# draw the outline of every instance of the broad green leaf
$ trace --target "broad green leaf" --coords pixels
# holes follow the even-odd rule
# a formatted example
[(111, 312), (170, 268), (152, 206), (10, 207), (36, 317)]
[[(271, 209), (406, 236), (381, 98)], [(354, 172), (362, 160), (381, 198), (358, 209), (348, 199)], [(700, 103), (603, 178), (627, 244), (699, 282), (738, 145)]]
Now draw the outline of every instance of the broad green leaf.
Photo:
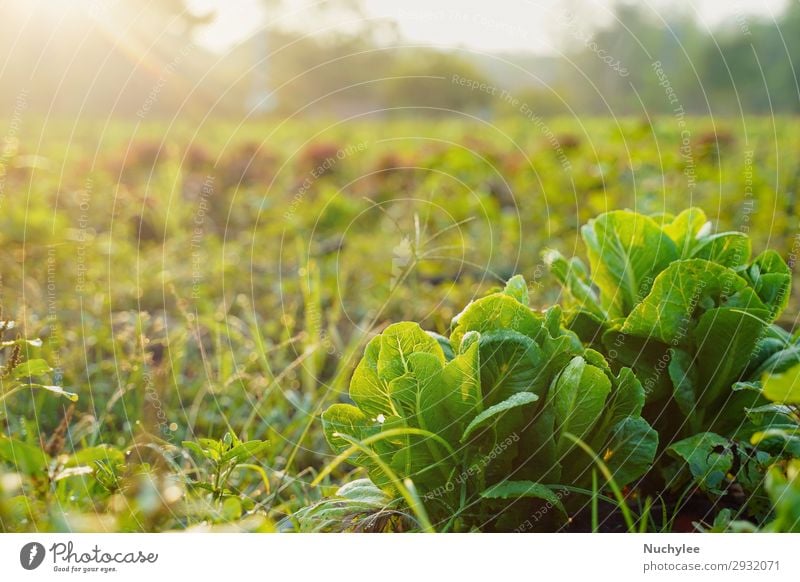
[(703, 387), (697, 395), (698, 404), (702, 407), (706, 407), (728, 392), (732, 383), (738, 379), (745, 368), (758, 340), (766, 325), (759, 317), (766, 317), (767, 313), (762, 310), (753, 310), (747, 311), (736, 309), (720, 308), (708, 311), (701, 317), (694, 331), (694, 340), (697, 346), (696, 361), (702, 363), (699, 367), (698, 385)]
[(380, 349), (377, 361), (377, 372), (379, 377), (387, 382), (408, 372), (410, 368), (409, 358), (413, 353), (420, 352), (433, 354), (443, 364), (445, 360), (444, 353), (438, 342), (423, 330), (418, 324), (410, 322), (404, 322), (388, 326), (380, 336)]
[(30, 444), (3, 436), (0, 436), (0, 458), (11, 465), (15, 470), (23, 474), (30, 476), (36, 475), (40, 476), (46, 473), (49, 461), (47, 455), (39, 448)]
[(484, 426), (495, 417), (517, 407), (523, 406), (537, 401), (539, 398), (534, 394), (526, 392), (521, 392), (513, 395), (506, 400), (488, 408), (472, 419), (465, 430), (460, 441), (466, 442), (474, 431)]
[(367, 505), (380, 506), (384, 506), (390, 502), (384, 491), (375, 486), (369, 479), (356, 479), (340, 487), (336, 493), (336, 497), (344, 498), (354, 503), (362, 503)]
[(520, 275), (515, 275), (509, 279), (504, 289), (504, 293), (514, 298), (522, 304), (526, 306), (529, 304), (529, 296), (527, 284), (524, 278)]
[(648, 292), (656, 275), (670, 263), (678, 258), (678, 251), (675, 244), (651, 217), (628, 211), (611, 211), (589, 221), (581, 230), (588, 251), (593, 281), (600, 289), (602, 306), (611, 318), (627, 315)]
[[(514, 473), (515, 478), (551, 483), (560, 482), (562, 467), (556, 448), (555, 416), (551, 406), (540, 406), (532, 422), (530, 422), (519, 431), (520, 440), (518, 444), (521, 454), (517, 460), (519, 467)], [(498, 475), (499, 480), (508, 478), (508, 472)]]
[(183, 441), (181, 446), (195, 453), (200, 458), (204, 458), (216, 462), (221, 461), (221, 447), (219, 442), (213, 439), (199, 438), (198, 437), (197, 442), (191, 441)]
[(543, 354), (543, 360), (540, 373), (541, 377), (548, 380), (552, 378), (571, 361), (574, 356), (584, 354), (586, 350), (581, 343), (579, 338), (572, 332), (566, 332), (556, 337), (552, 337), (548, 334), (544, 334), (540, 344)]
[[(794, 344), (790, 333), (772, 323), (765, 331), (762, 338), (760, 338), (752, 355), (748, 364), (748, 369), (746, 373), (748, 378), (760, 378), (767, 370), (756, 371), (771, 358), (784, 350), (788, 349), (797, 348)], [(798, 355), (797, 363), (800, 363), (800, 353)], [(782, 371), (780, 370), (770, 370), (773, 371)]]
[(705, 491), (716, 494), (722, 494), (727, 477), (734, 465), (734, 458), (730, 441), (714, 433), (704, 432), (682, 440), (673, 444), (668, 450), (675, 457), (684, 460), (687, 464), (691, 474), (700, 487)]
[(628, 417), (639, 417), (644, 406), (645, 402), (645, 394), (643, 386), (630, 368), (622, 368), (616, 380), (616, 385), (611, 402), (605, 415), (607, 419), (607, 426), (613, 426)]
[(698, 389), (697, 368), (694, 364), (692, 357), (689, 353), (677, 348), (669, 350), (670, 355), (669, 366), (669, 376), (673, 386), (672, 396), (685, 418), (683, 426), (687, 427), (692, 433), (700, 430), (701, 421), (697, 407)]
[(612, 430), (610, 441), (604, 455), (604, 461), (613, 474), (615, 482), (621, 487), (634, 481), (646, 473), (652, 465), (658, 448), (658, 434), (642, 417), (628, 417), (616, 424)]
[(690, 322), (696, 312), (723, 305), (760, 309), (765, 306), (747, 286), (747, 282), (730, 269), (704, 260), (693, 259), (674, 262), (657, 276), (650, 292), (635, 308), (628, 317), (621, 329), (623, 333), (644, 337), (651, 337), (670, 345), (679, 345), (687, 342)]
[(380, 431), (380, 422), (376, 419), (371, 419), (356, 407), (346, 404), (333, 404), (322, 414), (323, 428), (326, 439), (336, 453), (340, 453), (352, 446), (349, 442), (337, 435), (342, 434), (350, 436), (358, 440), (362, 440), (368, 436), (375, 434)]
[(197, 441), (201, 447), (205, 450), (210, 450), (220, 452), (222, 451), (222, 446), (220, 442), (214, 439), (208, 438), (198, 438)]
[(477, 344), (479, 342), (481, 335), (478, 331), (467, 331), (461, 340), (459, 348), (459, 353), (465, 353), (473, 344)]
[(510, 499), (531, 498), (540, 499), (556, 509), (566, 517), (567, 513), (559, 496), (551, 489), (547, 486), (542, 484), (529, 481), (504, 481), (486, 489), (480, 493), (481, 497), (489, 499), (502, 499), (506, 500)]
[(746, 275), (760, 298), (770, 309), (770, 317), (773, 321), (783, 312), (787, 305), (791, 294), (792, 275), (791, 271), (779, 254), (772, 250), (767, 250), (759, 255), (747, 271)]
[(763, 449), (780, 456), (789, 456), (796, 459), (800, 457), (800, 430), (795, 425), (794, 429), (790, 430), (778, 428), (772, 428), (756, 432), (751, 435), (750, 441), (753, 445), (757, 445), (759, 449)]
[(767, 474), (765, 487), (774, 505), (775, 520), (770, 524), (770, 531), (800, 533), (800, 460), (793, 460), (787, 466), (785, 472), (778, 466), (772, 467)]
[(800, 421), (795, 417), (793, 408), (789, 405), (771, 403), (748, 408), (746, 410), (746, 414), (753, 424), (761, 430), (772, 429), (776, 429), (796, 431), (800, 431)]
[(771, 355), (762, 362), (753, 370), (749, 373), (749, 377), (754, 378), (760, 378), (767, 374), (780, 374), (792, 368), (800, 363), (800, 346), (791, 344)]
[(767, 374), (762, 378), (763, 395), (767, 398), (775, 402), (790, 404), (800, 404), (800, 365), (797, 365), (783, 373), (777, 374)]
[(449, 476), (453, 461), (441, 444), (431, 438), (416, 436), (410, 436), (405, 445), (395, 452), (389, 463), (390, 468), (404, 479), (411, 479), (419, 492), (424, 495), (435, 489), (438, 484), (446, 482)]
[(751, 243), (749, 238), (746, 234), (739, 232), (726, 232), (709, 236), (700, 240), (691, 253), (691, 258), (703, 259), (735, 270), (749, 262), (751, 253)]
[(490, 404), (499, 402), (518, 392), (532, 392), (542, 396), (546, 387), (544, 383), (547, 379), (540, 377), (543, 355), (541, 350), (534, 340), (515, 331), (494, 331), (482, 335), (479, 342), (481, 363), (480, 372), (481, 386), (484, 400)]
[(743, 381), (745, 382), (737, 382), (733, 384), (731, 388), (733, 392), (746, 391), (753, 392), (758, 394), (762, 394), (762, 388), (760, 382)]
[(735, 475), (736, 482), (741, 485), (745, 492), (752, 494), (760, 489), (764, 482), (764, 478), (770, 466), (774, 464), (776, 459), (767, 452), (760, 448), (756, 449), (750, 449), (746, 443), (737, 441), (734, 454), (738, 459), (738, 469)]
[(650, 338), (624, 334), (615, 329), (611, 329), (603, 335), (603, 343), (607, 353), (614, 353), (615, 362), (631, 367), (643, 386), (647, 402), (653, 402), (660, 401), (672, 395), (673, 388), (669, 377), (664, 368), (669, 356), (668, 346), (661, 342)]
[(442, 363), (434, 354), (419, 352), (411, 354), (408, 358), (409, 371), (403, 375), (392, 380), (388, 384), (388, 388), (395, 410), (399, 411), (404, 418), (413, 418), (418, 414), (422, 395), (431, 383), (441, 382)]
[(447, 402), (453, 402), (452, 412), (462, 415), (474, 410), (482, 411), (482, 401), (480, 379), (480, 352), (479, 341), (476, 341), (445, 366), (442, 373), (442, 377), (445, 389), (449, 391), (450, 397)]
[(24, 362), (14, 368), (13, 372), (14, 378), (24, 378), (32, 376), (38, 376), (46, 374), (52, 371), (52, 369), (45, 359), (33, 359)]
[(369, 527), (375, 523), (374, 515), (392, 504), (394, 500), (368, 479), (357, 479), (344, 485), (337, 490), (334, 497), (322, 501), (314, 505), (300, 509), (293, 517), (298, 520), (301, 532), (359, 531), (363, 527)]
[(581, 356), (586, 360), (587, 363), (601, 369), (611, 376), (611, 369), (607, 361), (601, 353), (591, 348), (586, 348)]
[(683, 211), (670, 222), (662, 225), (662, 229), (674, 242), (681, 258), (689, 258), (692, 250), (698, 241), (698, 236), (706, 224), (708, 224), (706, 215), (701, 208), (693, 207)]
[(562, 324), (563, 312), (559, 305), (552, 305), (545, 310), (544, 315), (544, 326), (545, 330), (550, 336), (555, 337), (560, 336), (563, 332)]
[(579, 438), (584, 438), (599, 418), (611, 389), (611, 381), (604, 371), (587, 363), (583, 357), (576, 356), (567, 366), (555, 381), (550, 391), (549, 398), (555, 414), (555, 426), (558, 436), (558, 451), (562, 454), (574, 445), (572, 441), (563, 437), (564, 433), (570, 433)]
[(467, 332), (472, 331), (483, 333), (498, 330), (507, 330), (516, 331), (531, 338), (536, 339), (542, 331), (544, 326), (542, 317), (512, 297), (503, 293), (497, 293), (475, 301), (470, 304), (458, 315), (453, 319), (454, 329), (451, 336), (452, 346), (460, 348), (462, 339)]
[[(696, 418), (697, 396), (697, 372), (691, 355), (684, 350), (673, 348), (670, 352), (669, 375), (673, 385), (673, 397), (681, 411), (689, 421)], [(692, 431), (697, 427), (691, 427)]]
[(457, 355), (426, 383), (421, 391), (417, 413), (420, 428), (436, 433), (452, 444), (457, 444), (468, 420), (481, 410), (481, 403), (479, 369), (479, 348), (476, 341), (463, 353)]
[(367, 345), (364, 356), (356, 368), (350, 383), (349, 392), (351, 398), (364, 413), (375, 416), (381, 414), (385, 415), (396, 414), (388, 389), (388, 384), (379, 377), (377, 369), (377, 363), (381, 342), (381, 336), (376, 336)]

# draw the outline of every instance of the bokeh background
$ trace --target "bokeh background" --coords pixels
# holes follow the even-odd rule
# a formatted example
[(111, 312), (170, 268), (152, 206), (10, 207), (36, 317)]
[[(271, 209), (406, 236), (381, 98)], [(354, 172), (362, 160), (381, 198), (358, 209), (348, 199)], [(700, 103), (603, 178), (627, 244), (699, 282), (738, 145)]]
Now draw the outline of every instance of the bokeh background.
[[(540, 256), (547, 247), (582, 255), (578, 227), (600, 212), (627, 207), (645, 213), (670, 213), (700, 205), (719, 229), (747, 232), (757, 247), (778, 249), (793, 269), (800, 254), (797, 199), (800, 188), (800, 80), (800, 3), (787, 1), (604, 1), (390, 2), (382, 0), (272, 1), (5, 0), (0, 5), (0, 296), (5, 341), (26, 338), (23, 357), (49, 362), (44, 384), (78, 395), (75, 402), (50, 391), (5, 389), (0, 416), (3, 434), (29, 446), (30, 464), (0, 446), (0, 524), (4, 530), (148, 531), (192, 528), (281, 529), (288, 514), (335, 489), (338, 473), (323, 490), (308, 485), (331, 455), (319, 427), (319, 411), (345, 397), (348, 380), (368, 338), (390, 323), (408, 318), (442, 334), (465, 304), (519, 272), (530, 282), (536, 307), (560, 298)], [(266, 441), (258, 464), (226, 475), (227, 493), (219, 494), (220, 468), (181, 444), (230, 434)], [(798, 313), (796, 295), (780, 324), (790, 330)]]

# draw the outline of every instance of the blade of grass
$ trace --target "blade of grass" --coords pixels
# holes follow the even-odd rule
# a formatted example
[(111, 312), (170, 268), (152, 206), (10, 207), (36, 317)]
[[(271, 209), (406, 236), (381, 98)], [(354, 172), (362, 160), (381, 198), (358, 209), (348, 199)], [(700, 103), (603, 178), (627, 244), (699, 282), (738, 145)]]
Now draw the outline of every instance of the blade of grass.
[(621, 511), (629, 532), (633, 533), (636, 531), (635, 524), (630, 510), (620, 489), (616, 483), (611, 472), (608, 467), (596, 453), (582, 440), (578, 437), (570, 433), (564, 433), (564, 436), (573, 442), (583, 450), (590, 456), (606, 480), (614, 495), (618, 506)]
[(598, 509), (598, 482), (596, 469), (592, 469), (592, 487), (591, 508), (592, 532), (597, 533), (599, 528)]

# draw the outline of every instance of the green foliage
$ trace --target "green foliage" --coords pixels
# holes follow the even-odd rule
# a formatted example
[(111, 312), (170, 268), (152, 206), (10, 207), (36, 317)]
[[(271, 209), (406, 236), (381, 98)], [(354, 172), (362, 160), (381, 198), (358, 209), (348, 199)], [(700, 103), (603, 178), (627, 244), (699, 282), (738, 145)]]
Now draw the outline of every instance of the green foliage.
[[(640, 416), (645, 396), (641, 385), (627, 368), (614, 376), (601, 355), (580, 345), (576, 336), (560, 327), (560, 313), (556, 308), (542, 315), (527, 307), (527, 287), (521, 277), (513, 277), (504, 290), (475, 301), (454, 318), (450, 340), (453, 356), (448, 360), (438, 340), (413, 323), (392, 324), (369, 343), (350, 383), (350, 396), (356, 405), (334, 404), (322, 416), (325, 435), (339, 458), (365, 468), (372, 482), (395, 500), (411, 482), (434, 526), (441, 530), (502, 529), (523, 521), (528, 504), (519, 500), (552, 503), (560, 486), (589, 486), (594, 459), (575, 445), (575, 438), (587, 441), (608, 462), (614, 482), (620, 486), (633, 482), (648, 470), (656, 452), (658, 436)], [(333, 469), (330, 465), (317, 480)], [(567, 514), (560, 500), (557, 506)]]
[(772, 532), (787, 532), (796, 533), (800, 532), (800, 460), (794, 459), (787, 464), (785, 469), (779, 466), (772, 467), (767, 475), (766, 488), (774, 508), (775, 519), (765, 527), (765, 531)]
[[(782, 374), (766, 374), (761, 382), (739, 383), (733, 386), (734, 393), (743, 392), (758, 395), (759, 405), (745, 409), (746, 424), (730, 439), (711, 432), (701, 433), (674, 443), (669, 450), (670, 454), (684, 461), (693, 481), (705, 492), (714, 496), (726, 495), (733, 484), (737, 484), (746, 492), (751, 514), (763, 522), (770, 510), (759, 503), (758, 498), (770, 493), (769, 486), (764, 493), (765, 481), (769, 485), (769, 476), (776, 464), (797, 458), (800, 454), (800, 416), (795, 405), (793, 392), (800, 367), (795, 367)], [(685, 475), (677, 474), (676, 481), (681, 482)]]
[(751, 245), (747, 236), (737, 232), (712, 233), (703, 211), (694, 207), (674, 217), (664, 215), (653, 218), (629, 211), (609, 212), (590, 222), (581, 230), (589, 252), (591, 276), (577, 258), (568, 261), (552, 250), (545, 257), (568, 295), (570, 327), (603, 352), (614, 365), (631, 366), (644, 385), (650, 408), (675, 407), (681, 416), (663, 415), (655, 424), (663, 435), (687, 436), (707, 427), (727, 434), (737, 429), (745, 419), (744, 409), (755, 404), (752, 394), (731, 392), (732, 384), (742, 379), (762, 338), (770, 332), (770, 325), (784, 310), (790, 293), (791, 277), (788, 267), (778, 255), (770, 250), (750, 261)]
[(412, 521), (410, 516), (406, 515), (399, 506), (399, 500), (391, 498), (368, 479), (358, 479), (342, 485), (334, 495), (316, 504), (300, 509), (293, 517), (300, 531), (308, 533), (337, 531), (356, 532), (371, 532), (404, 531)]
[(750, 435), (750, 442), (777, 457), (800, 458), (800, 412), (798, 405), (797, 385), (800, 380), (800, 366), (795, 366), (783, 373), (765, 374), (762, 381), (740, 385), (739, 389), (757, 391), (768, 403), (747, 410), (750, 419), (755, 428)]
[(764, 379), (762, 383), (762, 392), (765, 397), (772, 401), (788, 405), (800, 405), (800, 365), (796, 365), (784, 373), (772, 374), (768, 374)]
[[(629, 510), (638, 528), (669, 530), (700, 504), (709, 521), (723, 506), (761, 528), (777, 515), (766, 488), (769, 464), (784, 472), (799, 451), (789, 370), (800, 363), (800, 336), (784, 331), (794, 325), (798, 296), (783, 293), (787, 272), (780, 257), (796, 258), (793, 166), (781, 153), (794, 143), (792, 124), (749, 118), (746, 139), (729, 139), (723, 157), (694, 157), (697, 182), (691, 200), (714, 212), (721, 229), (747, 227), (748, 235), (712, 236), (702, 212), (648, 215), (679, 210), (686, 176), (675, 119), (580, 120), (548, 119), (534, 131), (515, 114), (475, 132), (459, 121), (353, 120), (346, 124), (253, 122), (232, 133), (224, 124), (183, 127), (144, 121), (136, 131), (115, 120), (106, 125), (101, 151), (87, 125), (49, 121), (35, 158), (23, 136), (4, 150), (2, 320), (16, 319), (19, 328), (6, 330), (0, 390), (0, 531), (334, 530), (517, 529), (586, 531), (629, 528), (620, 515)], [(601, 211), (632, 206), (649, 218), (615, 235), (618, 218), (593, 227), (591, 235), (616, 249), (604, 278), (622, 285), (618, 298), (606, 297), (581, 261), (550, 255), (571, 290), (559, 299), (538, 262), (545, 245), (571, 253), (577, 227)], [(346, 459), (331, 456), (320, 414), (346, 392), (361, 354), (370, 362), (360, 369), (362, 405), (329, 411), (341, 437), (329, 435)], [(225, 433), (270, 443), (230, 471), (213, 459), (214, 442)], [(414, 341), (387, 348), (389, 365), (379, 365), (380, 339), (364, 353), (368, 338), (392, 321), (419, 321), (442, 352), (414, 329), (401, 330)], [(659, 261), (672, 254), (663, 236), (652, 237), (652, 221), (668, 236), (680, 258), (651, 273), (635, 240), (663, 241)], [(711, 436), (700, 443), (712, 456), (666, 454), (668, 447), (703, 433), (716, 434), (723, 449), (713, 450)], [(713, 264), (705, 287), (681, 280), (670, 268), (681, 261)], [(687, 119), (693, 135), (733, 133), (736, 126), (719, 119)], [(531, 279), (511, 279), (505, 297), (478, 299), (450, 325), (464, 305), (516, 271)], [(645, 298), (654, 295), (636, 314), (659, 313), (658, 339), (635, 317), (626, 335), (620, 330)], [(303, 507), (332, 510), (316, 522), (293, 517)], [(695, 310), (669, 287), (673, 283), (702, 298)], [(749, 187), (756, 212), (730, 202)], [(733, 463), (721, 481), (703, 462)], [(452, 494), (438, 489), (451, 465), (456, 467)], [(750, 151), (758, 163), (749, 179), (741, 171)], [(323, 176), (310, 175), (330, 155), (336, 162)], [(661, 451), (649, 454), (655, 435), (648, 425), (658, 426)], [(626, 488), (617, 496), (603, 468)], [(747, 248), (775, 247), (752, 260)], [(629, 260), (636, 278), (618, 277)], [(550, 491), (572, 520), (566, 523)], [(418, 408), (413, 395), (428, 394)]]
[(214, 500), (223, 500), (223, 508), (227, 502), (229, 508), (239, 501), (230, 501), (229, 498), (240, 499), (228, 486), (229, 479), (234, 471), (240, 468), (252, 468), (264, 475), (265, 486), (269, 489), (269, 484), (263, 469), (249, 462), (258, 458), (268, 448), (268, 443), (260, 440), (240, 441), (232, 432), (227, 432), (222, 439), (216, 440), (203, 438), (195, 442), (186, 440), (182, 443), (185, 448), (193, 453), (197, 458), (206, 462), (209, 468), (207, 479), (199, 479), (191, 483), (196, 487), (209, 491)]
[[(78, 394), (64, 390), (61, 386), (37, 383), (32, 379), (48, 375), (54, 371), (46, 360), (40, 358), (25, 360), (24, 349), (27, 354), (28, 348), (39, 348), (42, 344), (41, 340), (33, 339), (18, 338), (13, 340), (0, 341), (0, 350), (9, 352), (4, 365), (0, 371), (0, 404), (13, 395), (27, 388), (32, 389), (43, 390), (74, 402), (78, 400)], [(13, 329), (16, 324), (12, 321), (0, 321), (0, 339), (7, 330)]]
[(734, 520), (730, 510), (722, 510), (715, 520), (713, 528), (708, 531), (717, 532), (733, 532), (794, 533), (800, 532), (800, 460), (794, 459), (785, 464), (771, 466), (767, 474), (764, 487), (768, 496), (772, 509), (771, 519), (765, 524), (760, 526), (744, 520)]
[(785, 369), (797, 359), (796, 347), (787, 333), (771, 324), (786, 308), (791, 286), (791, 272), (779, 254), (769, 250), (752, 259), (750, 238), (739, 232), (713, 233), (703, 211), (693, 207), (677, 215), (649, 217), (629, 211), (610, 212), (592, 220), (581, 230), (590, 258), (591, 273), (575, 258), (568, 261), (553, 250), (545, 258), (567, 294), (570, 327), (609, 359), (612, 366), (629, 365), (643, 383), (647, 397), (644, 416), (652, 421), (669, 453), (679, 464), (660, 463), (669, 487), (675, 489), (690, 482), (712, 497), (727, 495), (735, 483), (747, 494), (749, 512), (763, 521), (769, 511), (757, 501), (763, 494), (764, 477), (770, 466), (783, 457), (797, 453), (797, 415), (788, 405), (793, 402), (796, 371)]
[(770, 460), (769, 455), (751, 448), (742, 448), (734, 442), (713, 433), (701, 433), (680, 441), (672, 445), (669, 452), (687, 463), (692, 477), (703, 491), (718, 495), (724, 494), (729, 484), (735, 480), (741, 484), (748, 486), (748, 491), (752, 493), (754, 486), (760, 485), (760, 479)]

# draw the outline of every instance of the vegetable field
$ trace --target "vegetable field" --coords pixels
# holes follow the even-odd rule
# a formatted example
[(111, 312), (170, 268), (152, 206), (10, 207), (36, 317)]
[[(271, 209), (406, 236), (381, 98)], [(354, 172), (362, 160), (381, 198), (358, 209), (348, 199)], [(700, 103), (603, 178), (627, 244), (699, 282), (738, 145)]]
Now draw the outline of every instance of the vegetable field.
[(800, 140), (796, 119), (680, 117), (569, 120), (516, 114), (490, 121), (468, 116), (430, 120), (364, 116), (337, 123), (265, 119), (246, 124), (46, 123), (25, 131), (39, 140), (6, 138), (0, 157), (0, 527), (1, 531), (504, 532), (800, 531), (800, 298), (792, 281), (800, 251)]

